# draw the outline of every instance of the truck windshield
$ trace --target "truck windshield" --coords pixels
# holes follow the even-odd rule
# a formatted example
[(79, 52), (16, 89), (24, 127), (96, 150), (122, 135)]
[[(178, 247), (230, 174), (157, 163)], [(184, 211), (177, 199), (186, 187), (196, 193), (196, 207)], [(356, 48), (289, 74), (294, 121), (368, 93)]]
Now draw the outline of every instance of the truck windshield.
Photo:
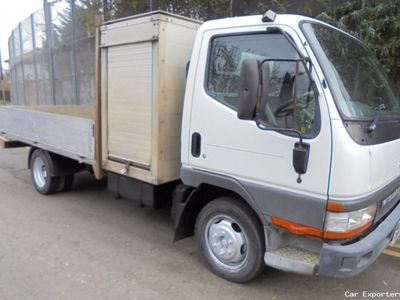
[(324, 71), (325, 75), (330, 87), (334, 94), (335, 100), (343, 118), (348, 119), (354, 119), (395, 118), (400, 117), (400, 110), (399, 99), (395, 96), (387, 78), (382, 68), (372, 52), (365, 47), (361, 42), (347, 34), (334, 28), (322, 24), (314, 23), (303, 23), (302, 27), (307, 39), (318, 59)]

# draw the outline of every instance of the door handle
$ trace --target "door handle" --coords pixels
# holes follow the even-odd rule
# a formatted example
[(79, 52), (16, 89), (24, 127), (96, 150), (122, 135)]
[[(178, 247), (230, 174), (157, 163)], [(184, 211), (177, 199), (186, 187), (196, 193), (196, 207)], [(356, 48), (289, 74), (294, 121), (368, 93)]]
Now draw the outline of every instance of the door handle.
[(192, 134), (191, 147), (191, 152), (192, 156), (197, 158), (200, 157), (201, 151), (201, 137), (200, 133), (196, 132)]

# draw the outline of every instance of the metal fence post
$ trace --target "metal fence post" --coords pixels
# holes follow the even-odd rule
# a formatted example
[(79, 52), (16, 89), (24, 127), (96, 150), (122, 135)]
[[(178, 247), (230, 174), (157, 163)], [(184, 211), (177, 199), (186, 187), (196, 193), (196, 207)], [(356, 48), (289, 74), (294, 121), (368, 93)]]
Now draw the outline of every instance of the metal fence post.
[(24, 61), (23, 63), (24, 54), (22, 34), (22, 23), (19, 23), (18, 29), (19, 33), (20, 49), (20, 60), (22, 76), (23, 90), (23, 104), (27, 105), (27, 94), (25, 80)]
[(36, 36), (34, 18), (34, 14), (32, 14), (30, 18), (31, 24), (31, 29), (32, 37), (31, 35), (32, 40), (33, 54), (33, 60), (34, 68), (35, 82), (36, 100), (36, 104), (40, 104), (39, 93), (39, 85), (38, 78), (37, 63), (36, 44)]
[(108, 2), (107, 0), (103, 0), (103, 10), (104, 20), (108, 20), (109, 18), (109, 11)]
[(12, 55), (11, 65), (13, 78), (12, 87), (14, 92), (13, 101), (11, 101), (15, 104), (19, 103), (18, 102), (17, 87), (18, 78), (15, 67), (15, 60), (16, 56), (15, 49), (15, 31), (14, 29), (11, 36), (12, 54), (10, 54), (10, 56)]
[(15, 92), (14, 87), (14, 77), (13, 72), (14, 74), (14, 69), (12, 65), (12, 61), (13, 57), (12, 58), (13, 53), (12, 44), (11, 42), (12, 34), (11, 35), (8, 39), (9, 60), (8, 62), (9, 68), (9, 76), (10, 88), (10, 92), (9, 99), (12, 104), (12, 98)]
[(54, 80), (54, 71), (53, 50), (53, 42), (52, 31), (53, 33), (52, 24), (52, 19), (51, 4), (49, 4), (47, 0), (44, 0), (44, 5), (45, 23), (46, 39), (48, 48), (49, 62), (49, 76), (50, 82), (51, 92), (53, 103), (54, 104), (56, 104), (55, 83)]
[(6, 101), (5, 96), (5, 90), (4, 79), (2, 63), (1, 50), (0, 48), (0, 76), (1, 84), (2, 96), (2, 100)]
[(75, 45), (76, 33), (76, 20), (75, 22), (76, 17), (75, 15), (76, 9), (75, 4), (75, 0), (71, 0), (70, 2), (71, 6), (71, 13), (72, 33), (72, 41), (71, 56), (72, 54), (71, 62), (72, 80), (74, 93), (75, 97), (75, 101), (74, 101), (77, 105), (80, 103), (78, 85), (76, 73), (76, 52), (75, 54), (76, 49)]

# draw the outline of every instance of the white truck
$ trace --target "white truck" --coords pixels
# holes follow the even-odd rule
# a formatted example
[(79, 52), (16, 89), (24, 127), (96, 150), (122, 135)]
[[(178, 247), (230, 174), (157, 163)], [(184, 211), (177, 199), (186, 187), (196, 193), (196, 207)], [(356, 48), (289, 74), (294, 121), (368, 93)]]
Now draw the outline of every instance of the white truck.
[(278, 15), (269, 10), (263, 15), (213, 20), (204, 23), (164, 12), (159, 11), (107, 22), (98, 27), (96, 39), (96, 104), (91, 106), (9, 106), (0, 108), (0, 133), (4, 137), (30, 146), (29, 161), (33, 183), (39, 193), (48, 194), (72, 188), (73, 174), (89, 167), (97, 178), (107, 177), (109, 190), (116, 195), (138, 200), (144, 205), (157, 208), (172, 204), (172, 214), (175, 224), (175, 241), (195, 234), (203, 260), (214, 273), (233, 282), (246, 282), (258, 275), (265, 265), (292, 272), (333, 277), (348, 277), (363, 271), (375, 261), (384, 248), (398, 239), (400, 222), (400, 100), (395, 96), (386, 76), (373, 55), (359, 40), (340, 30), (317, 20), (297, 15)]

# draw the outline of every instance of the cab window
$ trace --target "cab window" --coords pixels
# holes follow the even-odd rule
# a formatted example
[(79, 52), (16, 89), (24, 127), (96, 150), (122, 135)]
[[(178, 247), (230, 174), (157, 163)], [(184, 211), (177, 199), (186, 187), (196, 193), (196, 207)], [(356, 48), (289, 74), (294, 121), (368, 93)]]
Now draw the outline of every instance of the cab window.
[(306, 135), (312, 135), (317, 132), (318, 128), (316, 120), (317, 110), (317, 100), (311, 89), (311, 81), (303, 64), (291, 61), (278, 61), (286, 59), (298, 59), (297, 52), (282, 34), (269, 34), (263, 33), (259, 34), (217, 36), (212, 39), (211, 43), (205, 87), (208, 94), (214, 99), (235, 110), (238, 104), (239, 88), (239, 80), (242, 63), (245, 59), (256, 59), (261, 62), (267, 60), (265, 63), (269, 64), (269, 77), (263, 79), (268, 86), (268, 96), (264, 107), (260, 107), (260, 115), (266, 123), (276, 127), (296, 129)]

